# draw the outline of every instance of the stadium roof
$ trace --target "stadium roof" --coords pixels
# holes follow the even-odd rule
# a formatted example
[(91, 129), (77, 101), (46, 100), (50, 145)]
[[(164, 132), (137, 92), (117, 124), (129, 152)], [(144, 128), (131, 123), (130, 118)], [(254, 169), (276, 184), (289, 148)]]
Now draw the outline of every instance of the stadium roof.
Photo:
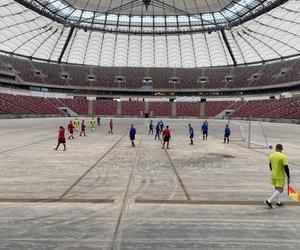
[(113, 12), (110, 10), (123, 14), (146, 15), (165, 15), (174, 14), (174, 9), (180, 10), (185, 12), (194, 13), (218, 11), (222, 10), (226, 6), (232, 1), (228, 0), (219, 1), (215, 0), (201, 1), (197, 0), (193, 1), (175, 0), (148, 0), (143, 1), (131, 0), (79, 0), (63, 0), (67, 3), (78, 9), (103, 12)]
[(279, 5), (288, 0), (181, 0), (15, 0), (25, 6), (62, 24), (85, 29), (116, 32), (147, 34), (152, 33), (156, 34), (177, 33), (198, 32), (218, 30), (231, 27), (238, 25)]
[(39, 59), (48, 61), (106, 66), (159, 67), (205, 67), (235, 65), (257, 63), (298, 56), (300, 52), (300, 1), (294, 0), (205, 0), (87, 0), (1, 0), (0, 7), (0, 52), (24, 56), (33, 59)]

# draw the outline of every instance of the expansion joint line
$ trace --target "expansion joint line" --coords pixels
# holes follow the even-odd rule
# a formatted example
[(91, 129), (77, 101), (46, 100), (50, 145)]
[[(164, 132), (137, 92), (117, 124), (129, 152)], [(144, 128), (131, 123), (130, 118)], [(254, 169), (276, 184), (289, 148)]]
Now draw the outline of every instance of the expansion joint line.
[(131, 171), (126, 188), (126, 190), (122, 201), (122, 205), (121, 208), (113, 234), (112, 239), (107, 249), (111, 250), (115, 250), (117, 247), (116, 243), (118, 242), (118, 237), (120, 229), (120, 224), (121, 226), (122, 219), (124, 216), (127, 208), (129, 197), (129, 192), (134, 176), (134, 172), (137, 165), (139, 152), (140, 150), (142, 139), (143, 138), (141, 138), (137, 147), (135, 161), (131, 170)]
[[(168, 149), (164, 149), (165, 152), (170, 163), (173, 170), (180, 185), (187, 199), (187, 200), (191, 200), (190, 196), (183, 182), (183, 181), (180, 176), (176, 169), (176, 168), (167, 150)], [(162, 144), (162, 140), (160, 138), (160, 140)]]
[(0, 150), (0, 154), (5, 153), (16, 150), (32, 146), (33, 145), (39, 144), (40, 143), (45, 142), (49, 140), (51, 140), (57, 137), (48, 137), (48, 138), (38, 141), (28, 144), (27, 144), (13, 148), (8, 149), (1, 151)]
[(67, 189), (58, 199), (61, 199), (67, 195), (82, 179), (97, 166), (99, 162), (100, 162), (116, 147), (127, 134), (127, 131), (125, 134), (121, 136), (121, 138), (112, 145), (97, 161), (87, 170)]

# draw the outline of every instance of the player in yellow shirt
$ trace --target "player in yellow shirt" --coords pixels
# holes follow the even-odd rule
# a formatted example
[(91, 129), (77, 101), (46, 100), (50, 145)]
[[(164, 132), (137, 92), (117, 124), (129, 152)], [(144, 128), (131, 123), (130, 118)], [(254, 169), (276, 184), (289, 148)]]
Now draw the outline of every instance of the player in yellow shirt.
[(92, 117), (90, 121), (91, 129), (91, 131), (95, 131), (96, 123), (96, 121), (94, 117)]
[(77, 131), (79, 125), (79, 121), (77, 117), (76, 117), (74, 121), (74, 126)]
[(270, 208), (272, 208), (272, 201), (274, 200), (276, 201), (276, 205), (279, 207), (283, 205), (280, 198), (280, 194), (283, 192), (286, 176), (288, 179), (288, 183), (290, 183), (290, 175), (288, 165), (288, 160), (286, 156), (282, 153), (283, 149), (283, 147), (281, 144), (277, 144), (275, 150), (277, 151), (272, 153), (269, 157), (269, 165), (271, 172), (272, 185), (274, 185), (275, 189), (275, 190), (270, 198), (264, 201), (265, 204)]

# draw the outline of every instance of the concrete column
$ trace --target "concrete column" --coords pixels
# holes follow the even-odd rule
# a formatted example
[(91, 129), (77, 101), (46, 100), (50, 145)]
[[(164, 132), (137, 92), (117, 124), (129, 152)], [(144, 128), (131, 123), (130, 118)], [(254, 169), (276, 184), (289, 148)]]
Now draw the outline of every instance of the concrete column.
[(117, 115), (122, 115), (122, 102), (120, 101), (121, 102), (117, 102)]
[(200, 115), (199, 113), (200, 117), (201, 118), (205, 118), (205, 110), (206, 102), (200, 102)]
[(93, 108), (93, 102), (94, 101), (90, 100), (88, 102), (88, 114), (89, 116), (93, 116), (94, 113)]
[(149, 102), (145, 102), (144, 105), (144, 112), (150, 113), (149, 112)]
[(176, 117), (176, 102), (172, 102), (172, 115), (171, 113), (172, 117)]

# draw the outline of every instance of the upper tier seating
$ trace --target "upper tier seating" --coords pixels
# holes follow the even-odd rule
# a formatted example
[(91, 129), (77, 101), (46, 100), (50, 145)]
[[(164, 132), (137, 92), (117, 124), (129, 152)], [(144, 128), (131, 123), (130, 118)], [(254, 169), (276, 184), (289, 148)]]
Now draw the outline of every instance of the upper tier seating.
[[(67, 85), (67, 80), (62, 78), (62, 75), (64, 71), (62, 65), (47, 63), (41, 63), (33, 62), (35, 68), (41, 71), (46, 83), (52, 85)], [(28, 74), (30, 73), (29, 71)]]
[[(44, 63), (32, 61), (11, 57), (0, 56), (0, 65), (2, 68), (11, 66), (15, 71), (24, 81), (29, 82), (58, 85), (92, 87), (101, 88), (124, 88), (128, 89), (133, 88), (176, 89), (181, 89), (202, 88), (207, 89), (230, 88), (241, 88), (280, 84), (300, 80), (300, 73), (298, 69), (300, 66), (300, 60), (298, 59), (255, 66), (226, 67), (210, 68), (151, 68), (113, 67), (100, 67), (76, 65)], [(153, 82), (143, 83), (144, 77), (149, 77)], [(89, 75), (95, 76), (95, 80), (88, 80)], [(116, 77), (122, 77), (123, 81), (116, 81)], [(170, 78), (176, 78), (178, 82), (171, 82)], [(202, 78), (207, 81), (200, 82)]]

